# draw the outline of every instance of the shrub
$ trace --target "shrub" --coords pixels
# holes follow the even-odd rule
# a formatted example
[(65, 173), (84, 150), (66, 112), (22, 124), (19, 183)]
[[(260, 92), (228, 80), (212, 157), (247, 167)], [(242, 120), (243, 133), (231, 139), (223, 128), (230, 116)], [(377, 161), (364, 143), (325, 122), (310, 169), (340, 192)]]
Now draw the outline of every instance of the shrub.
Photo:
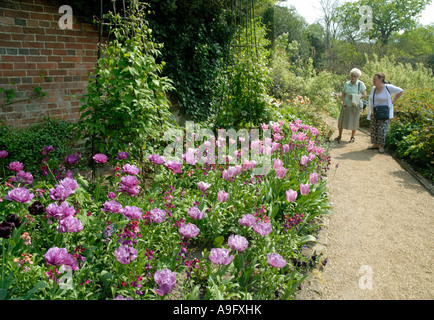
[(434, 89), (434, 81), (433, 72), (429, 69), (423, 66), (423, 64), (417, 64), (413, 67), (410, 63), (404, 64), (395, 62), (394, 57), (388, 57), (386, 56), (380, 59), (374, 54), (372, 59), (369, 59), (368, 55), (366, 55), (366, 64), (361, 69), (363, 73), (360, 80), (364, 82), (367, 87), (367, 94), (369, 94), (373, 85), (372, 84), (372, 79), (375, 74), (382, 71), (386, 76), (386, 81), (390, 82), (394, 85), (402, 88), (405, 90), (420, 88), (421, 89)]
[[(2, 160), (7, 164), (14, 161), (18, 161), (25, 164), (25, 171), (30, 172), (36, 177), (42, 175), (41, 167), (43, 164), (42, 162), (45, 157), (42, 153), (43, 148), (51, 145), (55, 149), (49, 154), (52, 161), (56, 163), (60, 163), (65, 155), (71, 148), (74, 136), (73, 128), (72, 124), (65, 121), (58, 121), (45, 117), (43, 122), (26, 129), (15, 130), (3, 124), (0, 128), (0, 150), (6, 150), (9, 154), (7, 158)], [(4, 173), (1, 171), (0, 176)]]
[(433, 117), (434, 89), (413, 89), (405, 92), (400, 99), (398, 99), (394, 107), (395, 113), (390, 126), (386, 139), (386, 146), (395, 151), (398, 157), (407, 161), (418, 169), (423, 174), (433, 181), (434, 175), (433, 171), (434, 167), (434, 130)]

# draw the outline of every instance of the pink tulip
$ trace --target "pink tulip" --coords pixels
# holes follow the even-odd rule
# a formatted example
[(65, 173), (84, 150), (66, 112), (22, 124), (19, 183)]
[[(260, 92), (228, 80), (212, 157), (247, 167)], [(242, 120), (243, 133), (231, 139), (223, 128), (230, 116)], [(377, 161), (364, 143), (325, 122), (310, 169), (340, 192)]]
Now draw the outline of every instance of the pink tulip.
[(286, 198), (288, 202), (294, 202), (296, 199), (298, 194), (296, 193), (298, 192), (291, 189), (286, 191)]
[(210, 257), (209, 255), (210, 260), (216, 264), (223, 265), (227, 265), (233, 261), (234, 257), (234, 255), (230, 255), (230, 250), (228, 249), (216, 248), (212, 248), (210, 252)]
[(196, 206), (194, 206), (188, 209), (188, 214), (192, 219), (196, 220), (200, 220), (204, 218), (205, 212), (200, 211), (198, 207)]
[(318, 179), (318, 174), (316, 173), (311, 173), (309, 177), (309, 180), (311, 184), (313, 184), (317, 183)]
[(282, 179), (284, 178), (287, 171), (288, 170), (283, 167), (280, 167), (274, 171), (276, 171), (276, 174), (277, 178)]
[(303, 195), (308, 195), (310, 191), (310, 187), (309, 184), (300, 184), (300, 193)]
[(202, 192), (206, 192), (209, 188), (212, 185), (201, 181), (198, 184), (199, 190)]
[(305, 165), (309, 162), (309, 158), (308, 157), (303, 155), (300, 160), (300, 164), (304, 166)]
[(281, 167), (283, 166), (283, 162), (279, 159), (277, 158), (273, 160), (273, 169), (277, 170), (276, 169)]
[(268, 262), (272, 267), (279, 268), (283, 268), (287, 263), (282, 257), (282, 256), (276, 253), (270, 253), (267, 258)]
[(228, 198), (229, 194), (230, 193), (225, 192), (224, 190), (220, 190), (218, 193), (217, 198), (219, 202), (226, 202)]

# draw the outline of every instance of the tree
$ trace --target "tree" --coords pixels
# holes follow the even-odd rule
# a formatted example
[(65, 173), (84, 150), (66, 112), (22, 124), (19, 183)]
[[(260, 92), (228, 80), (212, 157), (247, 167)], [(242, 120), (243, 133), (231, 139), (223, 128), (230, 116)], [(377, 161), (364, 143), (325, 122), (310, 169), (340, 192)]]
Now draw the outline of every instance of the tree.
[[(392, 35), (396, 32), (411, 30), (417, 26), (417, 20), (424, 9), (433, 0), (396, 0), (392, 1), (384, 0), (360, 0), (356, 2), (348, 2), (337, 8), (337, 13), (333, 20), (342, 24), (343, 35), (352, 41), (369, 38), (374, 40), (383, 47), (387, 45)], [(372, 27), (368, 30), (363, 29), (359, 24), (363, 18), (361, 12), (364, 6), (368, 6), (372, 11)]]
[(338, 27), (338, 23), (332, 18), (336, 15), (339, 4), (339, 0), (320, 0), (321, 8), (323, 12), (323, 16), (322, 21), (324, 22), (325, 32), (325, 45), (327, 49), (330, 48), (331, 43), (331, 39), (335, 39), (337, 35)]

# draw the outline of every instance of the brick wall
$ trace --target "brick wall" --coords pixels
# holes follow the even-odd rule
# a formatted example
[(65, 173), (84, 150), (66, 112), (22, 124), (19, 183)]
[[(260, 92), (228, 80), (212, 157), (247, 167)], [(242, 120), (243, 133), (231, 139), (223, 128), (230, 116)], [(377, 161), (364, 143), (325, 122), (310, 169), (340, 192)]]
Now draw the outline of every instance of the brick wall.
[(34, 96), (34, 88), (39, 87), (49, 95), (43, 98), (37, 98), (4, 106), (6, 99), (5, 93), (0, 94), (0, 121), (3, 120), (12, 127), (25, 127), (41, 121), (44, 116), (71, 121), (76, 121), (79, 117), (80, 100), (85, 92), (89, 74), (93, 69), (97, 59), (98, 27), (84, 22), (73, 14), (73, 29), (60, 29), (59, 20), (65, 13), (57, 13), (62, 3), (54, 0), (0, 0), (0, 89), (15, 89), (15, 101), (24, 99)]

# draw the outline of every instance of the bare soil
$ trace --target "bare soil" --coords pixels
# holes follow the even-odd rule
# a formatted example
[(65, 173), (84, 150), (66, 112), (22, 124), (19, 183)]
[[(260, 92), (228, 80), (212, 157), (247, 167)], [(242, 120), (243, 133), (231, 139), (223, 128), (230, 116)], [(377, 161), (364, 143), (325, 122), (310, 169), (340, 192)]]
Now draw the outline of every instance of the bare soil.
[[(354, 143), (350, 143), (351, 130), (344, 130), (341, 143), (332, 142), (331, 157), (331, 169), (338, 165), (336, 172), (333, 168), (328, 175), (328, 186), (335, 213), (324, 219), (325, 226), (321, 232), (319, 246), (327, 259), (327, 264), (322, 271), (314, 270), (297, 296), (298, 300), (318, 299), (323, 300), (434, 300), (433, 250), (434, 228), (434, 206), (433, 195), (410, 173), (406, 170), (388, 153), (381, 154), (376, 150), (366, 149), (371, 145), (369, 134), (357, 130)], [(327, 120), (333, 128), (337, 128), (337, 120), (331, 118)], [(332, 137), (336, 137), (337, 129)]]

